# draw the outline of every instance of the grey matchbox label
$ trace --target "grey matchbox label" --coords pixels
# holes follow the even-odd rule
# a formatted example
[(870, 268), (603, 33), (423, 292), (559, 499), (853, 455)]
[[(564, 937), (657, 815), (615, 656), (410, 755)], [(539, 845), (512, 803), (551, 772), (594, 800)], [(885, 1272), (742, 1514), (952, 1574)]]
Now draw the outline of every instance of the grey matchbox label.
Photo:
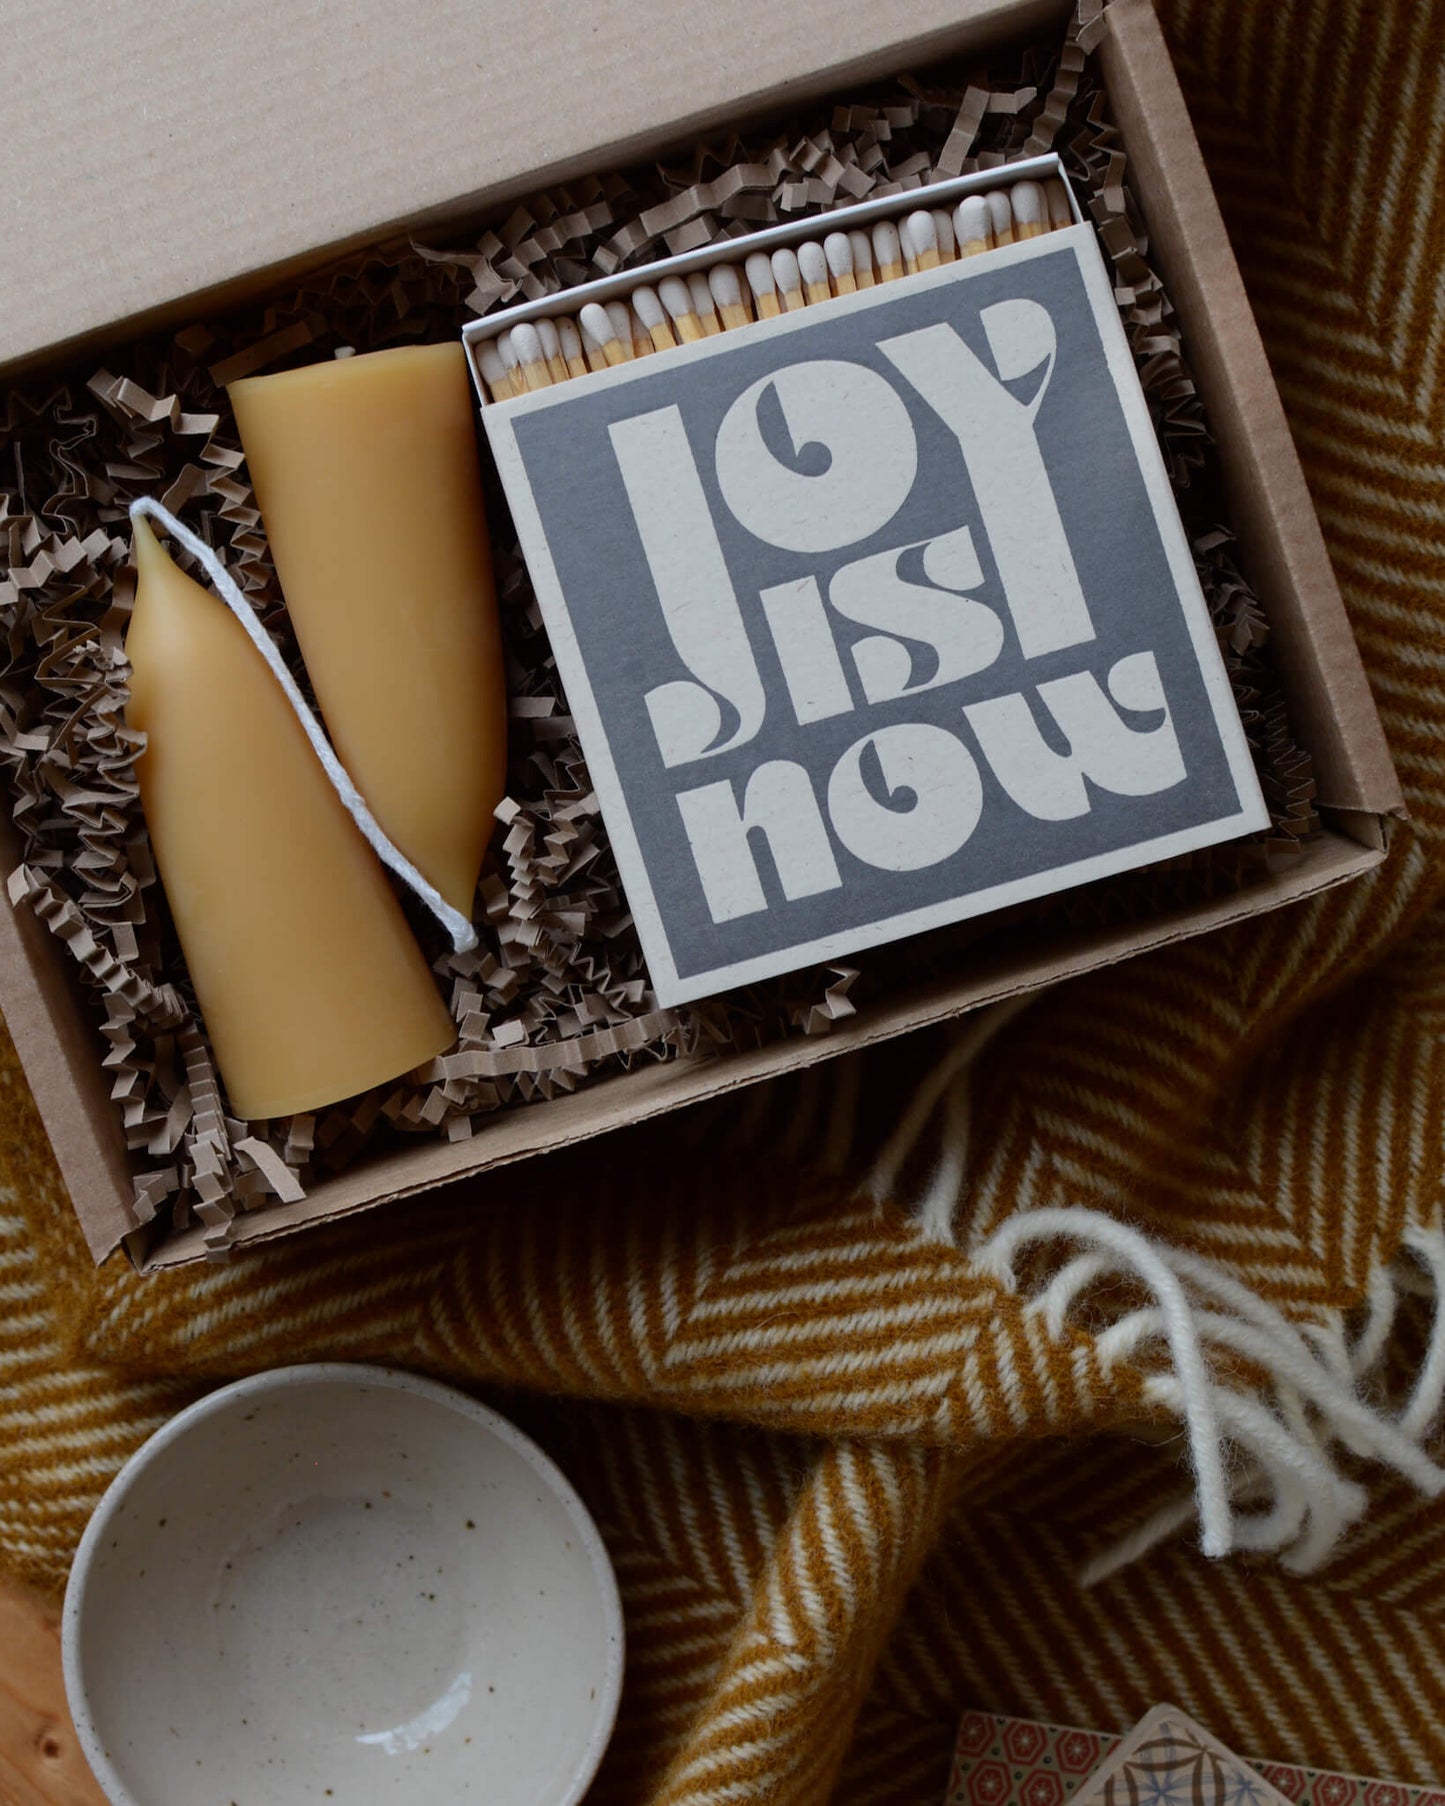
[(1077, 228), (494, 407), (484, 412), (660, 1001), (679, 1002), (1250, 831), (1268, 821), (1101, 261), (1087, 228)]

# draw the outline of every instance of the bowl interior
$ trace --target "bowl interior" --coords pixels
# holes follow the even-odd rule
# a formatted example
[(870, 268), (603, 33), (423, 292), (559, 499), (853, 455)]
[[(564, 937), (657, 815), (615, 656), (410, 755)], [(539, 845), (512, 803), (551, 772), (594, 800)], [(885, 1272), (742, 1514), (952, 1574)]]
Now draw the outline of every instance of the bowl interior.
[(209, 1400), (128, 1474), (98, 1513), (84, 1570), (67, 1603), (68, 1670), (81, 1737), (112, 1794), (141, 1806), (280, 1806), (299, 1801), (511, 1802), (553, 1806), (580, 1798), (609, 1730), (620, 1680), (621, 1642), (615, 1587), (596, 1531), (557, 1472), (513, 1427), (446, 1389), (373, 1370), (297, 1370), (294, 1380)]

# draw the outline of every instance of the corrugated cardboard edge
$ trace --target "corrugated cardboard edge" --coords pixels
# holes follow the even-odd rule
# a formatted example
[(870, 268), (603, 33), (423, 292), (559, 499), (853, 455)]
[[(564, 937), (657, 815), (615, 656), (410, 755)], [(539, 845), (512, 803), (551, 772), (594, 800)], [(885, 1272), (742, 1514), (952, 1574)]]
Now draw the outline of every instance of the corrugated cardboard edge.
[[(57, 943), (27, 905), (16, 908), (0, 898), (0, 1009), (16, 1048), (92, 1257), (99, 1263), (133, 1226), (133, 1181), (120, 1118), (109, 1097), (99, 1066), (105, 1050), (93, 1013), (82, 998)], [(21, 846), (6, 809), (0, 817), (0, 870), (11, 872), (21, 859)]]
[(1384, 814), (1404, 814), (1403, 798), (1287, 421), (1168, 51), (1150, 0), (1110, 0), (1100, 54), (1113, 113), (1129, 153), (1136, 194), (1144, 195), (1151, 246), (1184, 329), (1185, 347), (1206, 400), (1245, 566), (1269, 613), (1274, 650), (1284, 677), (1294, 732), (1313, 758), (1323, 806)]
[[(706, 1098), (715, 1098), (783, 1073), (796, 1071), (1022, 993), (1031, 991), (1246, 918), (1260, 911), (1334, 887), (1369, 870), (1384, 858), (1383, 847), (1365, 848), (1343, 836), (1325, 833), (1289, 871), (1238, 894), (1167, 914), (1141, 935), (1137, 924), (1073, 933), (1059, 952), (1019, 970), (1016, 962), (982, 959), (965, 982), (930, 995), (918, 993), (881, 1003), (826, 1035), (711, 1060), (681, 1060), (604, 1080), (576, 1095), (492, 1117), (471, 1141), (458, 1147), (432, 1144), (400, 1149), (319, 1185), (298, 1205), (274, 1206), (240, 1222), (233, 1246), (271, 1240), (323, 1219), (330, 1220), (485, 1173), (541, 1152), (559, 1149)], [(202, 1258), (206, 1251), (201, 1230), (185, 1231), (150, 1253), (141, 1233), (130, 1250), (142, 1272), (154, 1272)]]

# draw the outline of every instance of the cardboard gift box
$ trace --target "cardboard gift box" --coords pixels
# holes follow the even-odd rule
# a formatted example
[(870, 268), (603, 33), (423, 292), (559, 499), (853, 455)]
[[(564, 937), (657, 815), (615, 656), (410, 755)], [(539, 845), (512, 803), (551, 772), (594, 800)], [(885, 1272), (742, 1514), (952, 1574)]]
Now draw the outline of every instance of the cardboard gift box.
[[(802, 1), (683, 10), (639, 0), (589, 10), (585, 28), (546, 3), (517, 21), (440, 8), (419, 25), (370, 1), (351, 10), (345, 31), (267, 0), (244, 19), (147, 20), (142, 69), (133, 14), (91, 20), (86, 57), (72, 56), (68, 13), (31, 7), (6, 46), (14, 68), (56, 70), (52, 84), (14, 81), (6, 134), (11, 208), (30, 223), (22, 262), (12, 241), (0, 341), (0, 378), (274, 290), (339, 253), (413, 228), (435, 232), (554, 181), (611, 167), (887, 73), (1064, 25), (1069, 9), (1050, 0), (923, 0), (825, 16)], [(959, 959), (946, 978), (876, 1002), (828, 1034), (715, 1058), (680, 1058), (595, 1082), (577, 1093), (498, 1113), (471, 1139), (387, 1148), (314, 1185), (306, 1199), (243, 1216), (232, 1239), (243, 1244), (427, 1189), (847, 1051), (1315, 893), (1378, 864), (1400, 793), (1278, 399), (1157, 23), (1146, 0), (1111, 0), (1100, 23), (1100, 62), (1157, 262), (1173, 300), (1216, 441), (1242, 562), (1267, 612), (1294, 730), (1313, 758), (1321, 829), (1286, 867), (1139, 923), (1065, 929), (1027, 951)], [(91, 1018), (55, 941), (29, 910), (0, 908), (0, 1001), (93, 1254), (100, 1259), (125, 1239), (144, 1267), (204, 1257), (200, 1227), (158, 1238), (134, 1230), (132, 1169)], [(123, 68), (148, 96), (127, 113), (126, 170), (114, 167), (114, 93)], [(0, 826), (0, 858), (10, 871), (21, 852), (7, 812)]]

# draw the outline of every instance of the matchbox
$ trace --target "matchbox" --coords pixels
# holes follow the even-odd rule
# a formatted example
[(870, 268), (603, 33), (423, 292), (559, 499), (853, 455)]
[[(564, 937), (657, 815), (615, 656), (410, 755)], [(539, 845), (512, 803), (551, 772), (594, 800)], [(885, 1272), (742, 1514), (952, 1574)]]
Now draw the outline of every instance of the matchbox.
[(1094, 233), (1078, 224), (485, 407), (484, 417), (661, 1003), (675, 1004), (1242, 835), (1269, 822)]

